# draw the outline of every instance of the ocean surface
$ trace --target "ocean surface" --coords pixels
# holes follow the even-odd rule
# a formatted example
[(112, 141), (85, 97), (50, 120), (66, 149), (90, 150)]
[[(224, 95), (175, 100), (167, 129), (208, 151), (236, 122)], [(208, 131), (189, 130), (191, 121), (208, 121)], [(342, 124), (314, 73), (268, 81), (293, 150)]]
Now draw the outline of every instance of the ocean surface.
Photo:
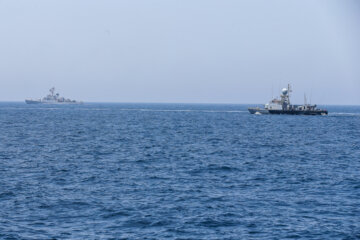
[(293, 116), (249, 115), (246, 105), (168, 104), (101, 104), (67, 105), (27, 105), (23, 103), (0, 103), (0, 239), (347, 239), (360, 239), (360, 106), (327, 106), (330, 116)]

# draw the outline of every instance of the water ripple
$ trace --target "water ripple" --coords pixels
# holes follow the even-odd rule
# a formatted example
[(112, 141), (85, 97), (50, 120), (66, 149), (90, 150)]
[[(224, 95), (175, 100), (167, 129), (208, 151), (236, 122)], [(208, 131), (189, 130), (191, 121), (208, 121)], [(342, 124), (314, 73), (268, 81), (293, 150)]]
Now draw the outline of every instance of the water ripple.
[(360, 239), (360, 160), (360, 107), (340, 106), (328, 107), (330, 113), (328, 117), (314, 116), (275, 116), (269, 115), (255, 116), (248, 114), (245, 105), (167, 104), (89, 104), (74, 106), (30, 106), (18, 103), (0, 103), (0, 239), (287, 239)]

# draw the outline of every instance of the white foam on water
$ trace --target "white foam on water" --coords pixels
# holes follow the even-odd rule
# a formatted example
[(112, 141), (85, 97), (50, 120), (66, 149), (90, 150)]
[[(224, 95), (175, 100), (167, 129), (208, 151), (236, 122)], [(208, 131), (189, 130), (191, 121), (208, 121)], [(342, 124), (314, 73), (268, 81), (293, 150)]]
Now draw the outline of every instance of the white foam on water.
[(333, 112), (328, 114), (331, 116), (360, 116), (360, 113), (352, 113), (338, 112)]

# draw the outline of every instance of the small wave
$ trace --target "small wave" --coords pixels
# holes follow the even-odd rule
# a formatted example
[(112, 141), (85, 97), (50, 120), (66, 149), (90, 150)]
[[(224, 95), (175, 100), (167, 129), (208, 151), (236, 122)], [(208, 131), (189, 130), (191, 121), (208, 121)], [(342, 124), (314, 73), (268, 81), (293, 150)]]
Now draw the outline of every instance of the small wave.
[(237, 220), (216, 219), (208, 217), (204, 219), (196, 224), (198, 226), (214, 228), (219, 227), (224, 227), (237, 226), (240, 222)]
[(225, 165), (210, 164), (205, 168), (195, 169), (191, 171), (194, 173), (202, 172), (213, 171), (221, 171), (227, 172), (236, 171), (241, 171), (238, 168)]
[(24, 107), (18, 108), (20, 107), (6, 107), (4, 108), (0, 108), (0, 110), (50, 110), (61, 109), (65, 109), (63, 108), (57, 108), (41, 107), (38, 108), (34, 107)]
[(0, 193), (0, 199), (3, 198), (12, 197), (16, 195), (11, 191), (7, 191), (7, 192)]
[(87, 111), (107, 111), (111, 109), (105, 108), (80, 108), (76, 110)]
[(101, 217), (105, 219), (114, 218), (125, 217), (130, 216), (130, 213), (125, 211), (117, 211), (115, 212), (111, 212), (106, 214), (102, 214)]
[(123, 224), (122, 226), (125, 227), (137, 228), (146, 227), (152, 224), (152, 221), (150, 219), (144, 218), (133, 218), (135, 219), (126, 220)]

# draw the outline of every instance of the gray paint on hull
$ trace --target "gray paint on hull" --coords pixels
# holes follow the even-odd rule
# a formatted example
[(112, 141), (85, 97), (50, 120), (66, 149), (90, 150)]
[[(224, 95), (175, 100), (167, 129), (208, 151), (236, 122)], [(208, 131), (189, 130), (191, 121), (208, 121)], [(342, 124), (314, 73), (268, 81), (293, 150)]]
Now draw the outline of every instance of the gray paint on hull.
[(248, 108), (248, 111), (252, 114), (256, 114), (257, 112), (261, 114), (275, 114), (279, 115), (283, 114), (290, 115), (328, 115), (328, 111), (326, 110), (307, 110), (303, 111), (299, 110), (270, 110), (258, 108)]

